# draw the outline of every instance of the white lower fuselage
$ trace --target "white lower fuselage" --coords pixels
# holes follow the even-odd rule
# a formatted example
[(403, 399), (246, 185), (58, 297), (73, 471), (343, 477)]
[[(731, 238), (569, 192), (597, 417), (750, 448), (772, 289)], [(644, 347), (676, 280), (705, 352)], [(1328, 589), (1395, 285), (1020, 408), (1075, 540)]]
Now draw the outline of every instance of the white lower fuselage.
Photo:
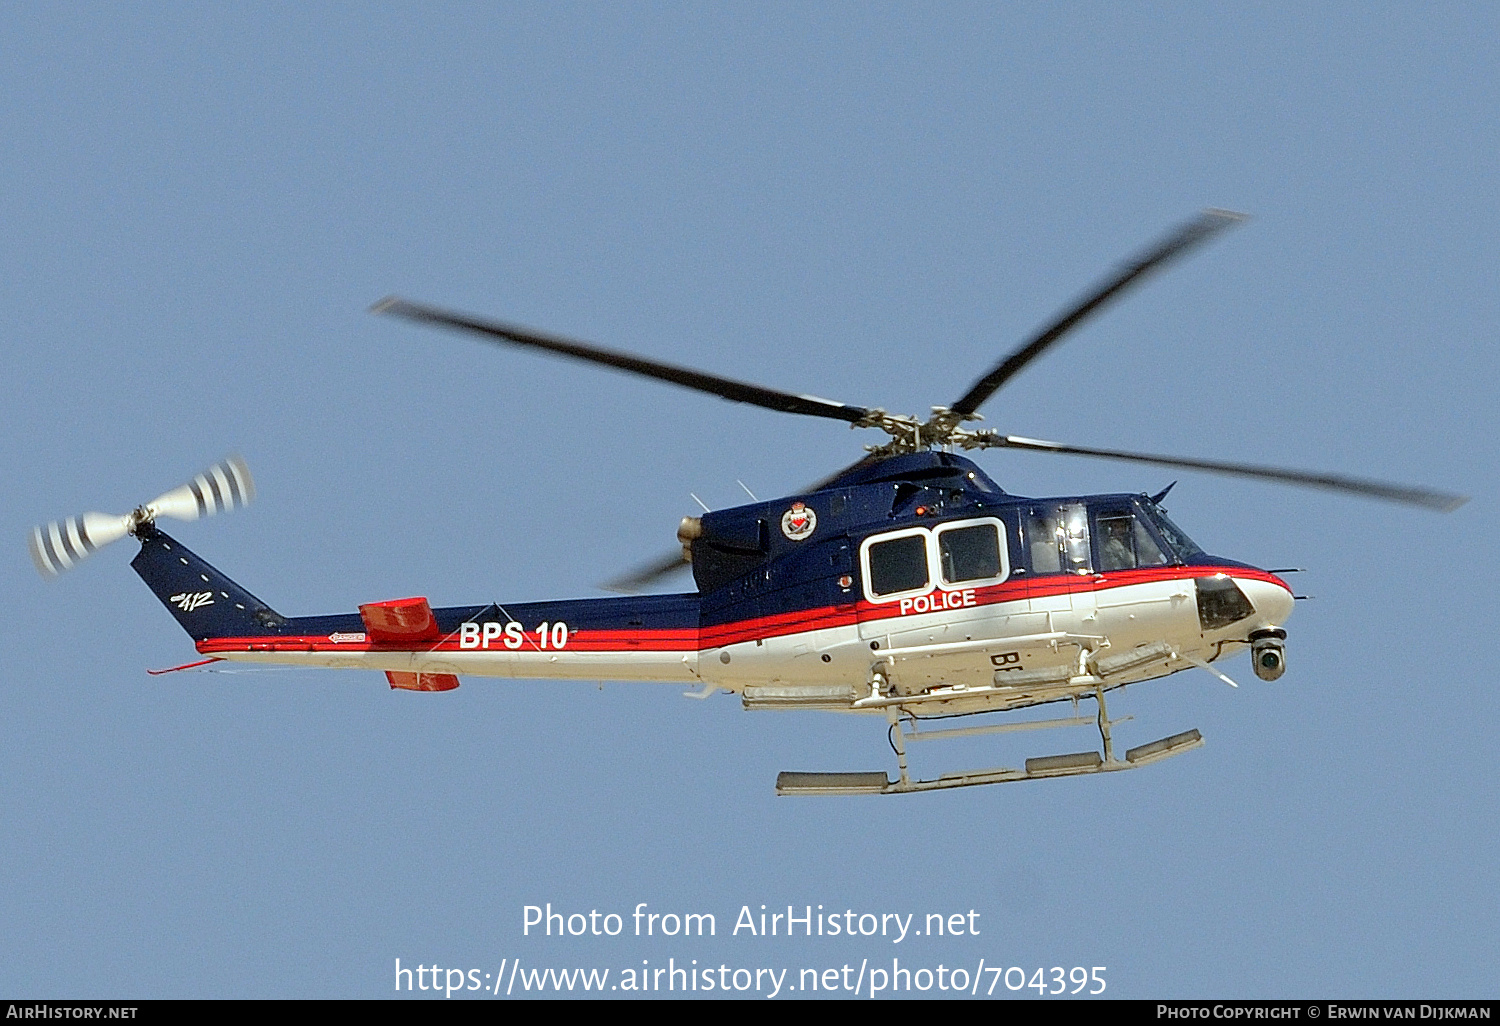
[[(937, 591), (920, 603), (850, 601), (849, 605), (773, 618), (776, 622), (731, 624), (697, 630), (599, 631), (517, 621), (483, 632), (474, 628), (406, 649), (367, 644), (362, 634), (268, 639), (217, 639), (199, 645), (204, 654), (241, 662), (488, 677), (713, 685), (742, 695), (747, 708), (814, 708), (859, 711), (854, 703), (871, 698), (872, 680), (880, 681), (906, 705), (928, 712), (966, 712), (1017, 708), (1152, 679), (1228, 656), (1242, 649), (1251, 630), (1282, 626), (1293, 604), (1285, 583), (1263, 571), (1224, 567), (1162, 568), (1154, 571), (1024, 581), (1024, 574), (989, 589)], [(1202, 629), (1193, 580), (1217, 572), (1228, 574), (1254, 607), (1253, 615), (1216, 631)]]

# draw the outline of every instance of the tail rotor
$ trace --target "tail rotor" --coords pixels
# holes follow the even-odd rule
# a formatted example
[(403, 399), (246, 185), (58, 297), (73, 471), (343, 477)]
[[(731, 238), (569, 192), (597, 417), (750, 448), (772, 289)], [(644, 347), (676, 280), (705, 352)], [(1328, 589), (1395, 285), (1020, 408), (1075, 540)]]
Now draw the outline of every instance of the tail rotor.
[(253, 479), (244, 461), (235, 455), (218, 462), (185, 484), (161, 495), (127, 515), (115, 515), (93, 512), (72, 516), (33, 528), (28, 539), (32, 559), (41, 575), (50, 578), (68, 570), (100, 548), (137, 531), (160, 516), (189, 521), (236, 509), (249, 503), (254, 495)]
[(192, 521), (204, 516), (210, 516), (246, 505), (254, 497), (254, 484), (248, 468), (238, 456), (230, 456), (214, 465), (188, 483), (158, 497), (143, 508), (153, 521), (159, 515), (185, 521)]

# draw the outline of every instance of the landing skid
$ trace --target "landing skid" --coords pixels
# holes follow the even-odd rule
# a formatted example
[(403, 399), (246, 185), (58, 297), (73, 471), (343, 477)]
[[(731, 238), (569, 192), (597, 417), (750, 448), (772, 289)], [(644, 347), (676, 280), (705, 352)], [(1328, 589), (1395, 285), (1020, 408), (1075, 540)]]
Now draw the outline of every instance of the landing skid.
[(1203, 742), (1199, 730), (1193, 729), (1128, 751), (1124, 760), (1106, 761), (1095, 751), (1028, 759), (1024, 770), (1001, 768), (944, 775), (931, 780), (889, 779), (885, 772), (861, 773), (822, 773), (784, 772), (778, 775), (776, 790), (777, 795), (851, 795), (908, 793), (1018, 781), (1111, 772), (1137, 768), (1201, 746)]
[(1195, 728), (1128, 750), (1123, 760), (1115, 758), (1110, 728), (1121, 720), (1109, 720), (1102, 687), (1096, 693), (1099, 711), (1096, 722), (1103, 742), (1104, 755), (1091, 751), (1026, 759), (1024, 770), (997, 768), (948, 774), (929, 780), (912, 780), (908, 772), (905, 747), (907, 741), (930, 740), (997, 732), (1083, 725), (1091, 722), (1089, 718), (1079, 717), (927, 732), (903, 730), (894, 706), (887, 712), (891, 721), (891, 740), (897, 754), (900, 774), (894, 782), (883, 772), (828, 773), (784, 772), (778, 775), (776, 790), (777, 795), (843, 795), (898, 794), (1019, 781), (1122, 771), (1141, 767), (1202, 746), (1201, 733)]

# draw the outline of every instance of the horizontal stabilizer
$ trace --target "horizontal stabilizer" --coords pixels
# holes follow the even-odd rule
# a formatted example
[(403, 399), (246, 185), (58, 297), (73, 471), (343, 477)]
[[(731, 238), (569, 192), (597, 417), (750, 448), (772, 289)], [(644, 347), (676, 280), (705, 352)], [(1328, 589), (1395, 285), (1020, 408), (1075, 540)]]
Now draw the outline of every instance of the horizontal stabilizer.
[[(372, 643), (404, 644), (438, 640), (441, 636), (433, 611), (424, 596), (360, 605), (360, 614)], [(457, 686), (456, 679), (452, 686)]]
[(447, 691), (457, 688), (460, 682), (456, 675), (443, 673), (422, 673), (387, 671), (386, 675), (392, 688), (427, 692)]

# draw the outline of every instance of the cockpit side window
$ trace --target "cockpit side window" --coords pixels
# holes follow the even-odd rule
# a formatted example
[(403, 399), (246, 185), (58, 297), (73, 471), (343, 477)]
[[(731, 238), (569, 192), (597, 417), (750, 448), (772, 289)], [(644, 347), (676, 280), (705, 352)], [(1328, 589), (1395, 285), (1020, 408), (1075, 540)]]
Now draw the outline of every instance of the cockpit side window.
[(1107, 571), (1166, 565), (1169, 561), (1148, 530), (1136, 517), (1129, 507), (1121, 509), (1103, 510), (1096, 514), (1097, 531), (1095, 545), (1101, 571)]
[(1167, 565), (1169, 561), (1147, 528), (1140, 521), (1132, 518), (1132, 533), (1138, 566), (1156, 566)]
[(1138, 504), (1140, 513), (1149, 523), (1164, 544), (1165, 554), (1169, 561), (1180, 564), (1190, 563), (1203, 552), (1201, 547), (1194, 542), (1171, 521), (1160, 507), (1142, 499)]

